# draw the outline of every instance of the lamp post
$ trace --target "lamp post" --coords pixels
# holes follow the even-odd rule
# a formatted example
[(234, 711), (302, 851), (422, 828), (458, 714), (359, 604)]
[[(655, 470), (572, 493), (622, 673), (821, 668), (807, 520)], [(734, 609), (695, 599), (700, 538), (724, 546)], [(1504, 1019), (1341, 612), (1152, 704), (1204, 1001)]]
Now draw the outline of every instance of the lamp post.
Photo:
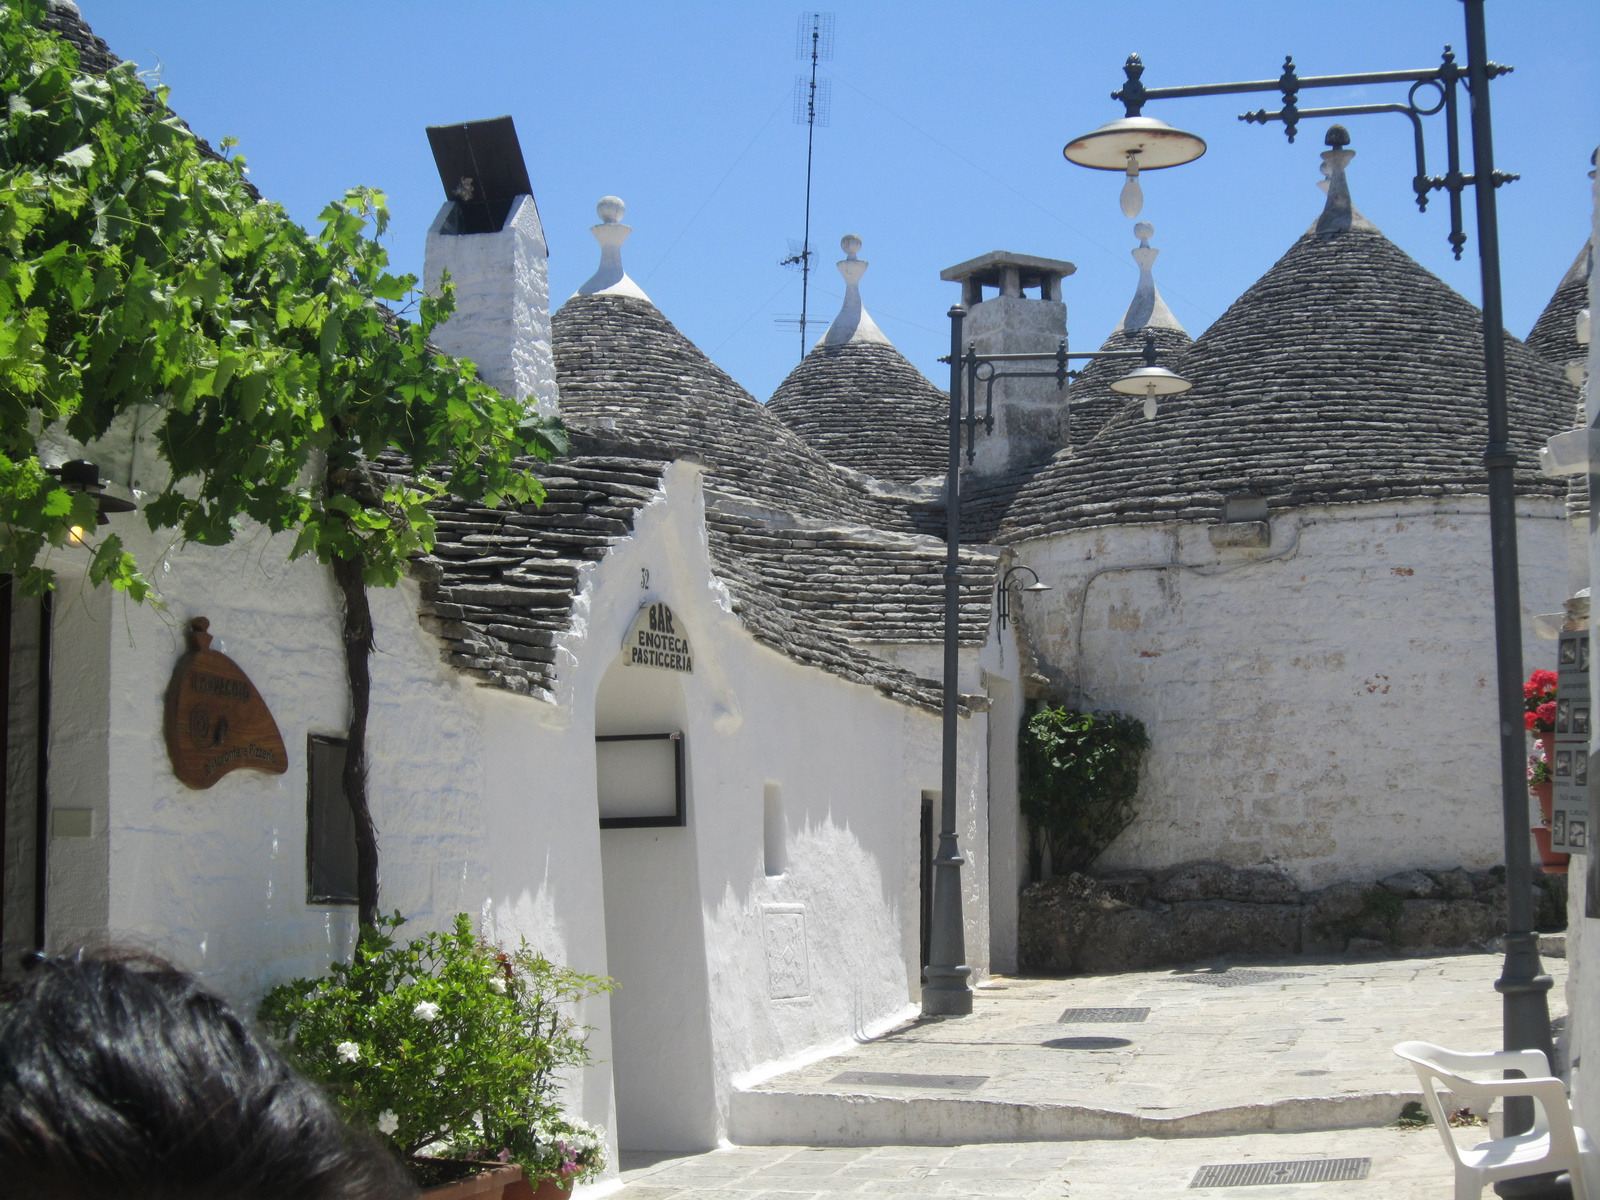
[[(1155, 396), (1186, 391), (1191, 383), (1156, 365), (1157, 351), (1153, 335), (1148, 334), (1142, 350), (1069, 353), (1064, 338), (1055, 352), (980, 355), (972, 345), (963, 350), (964, 306), (951, 307), (951, 352), (939, 360), (950, 365), (948, 436), (946, 567), (944, 573), (944, 673), (942, 695), (942, 755), (940, 829), (933, 863), (935, 867), (928, 964), (923, 971), (922, 1012), (928, 1016), (960, 1016), (972, 1013), (970, 969), (965, 963), (960, 870), (963, 863), (956, 832), (957, 752), (959, 693), (960, 486), (962, 429), (966, 425), (968, 463), (974, 459), (977, 427), (993, 432), (993, 382), (1003, 378), (1054, 377), (1060, 390), (1079, 372), (1068, 369), (1069, 360), (1141, 358), (1144, 365), (1110, 385), (1117, 391), (1146, 397), (1145, 416), (1154, 417)], [(1004, 365), (1053, 361), (1053, 370), (999, 369)], [(977, 384), (984, 383), (987, 392), (985, 417), (976, 416)], [(1006, 582), (1016, 567), (1004, 575), (1000, 589), (1003, 620), (1009, 620), (1009, 605), (1005, 598)], [(1025, 590), (1048, 590), (1034, 573), (1035, 585)], [(968, 410), (961, 412), (964, 389)]]
[[(1127, 169), (1133, 184), (1140, 162), (1146, 169), (1179, 165), (1205, 153), (1204, 141), (1141, 115), (1149, 100), (1260, 92), (1281, 92), (1282, 108), (1240, 114), (1249, 123), (1282, 122), (1291, 143), (1301, 119), (1391, 113), (1405, 116), (1412, 124), (1416, 164), (1412, 185), (1419, 208), (1425, 210), (1431, 191), (1449, 193), (1451, 217), (1449, 241), (1458, 260), (1467, 238), (1462, 227), (1462, 195), (1470, 187), (1476, 202), (1481, 277), (1488, 442), (1484, 456), (1489, 488), (1508, 927), (1503, 968), (1495, 987), (1503, 996), (1503, 1048), (1552, 1051), (1547, 995), (1552, 979), (1542, 971), (1534, 931), (1525, 767), (1522, 641), (1517, 552), (1513, 453), (1509, 436), (1495, 188), (1519, 178), (1494, 169), (1489, 82), (1513, 69), (1487, 60), (1483, 0), (1464, 0), (1467, 65), (1459, 65), (1448, 46), (1436, 68), (1300, 78), (1290, 57), (1278, 79), (1151, 89), (1142, 84), (1143, 65), (1135, 53), (1124, 64), (1125, 84), (1111, 97), (1124, 103), (1126, 116), (1068, 144), (1063, 153), (1070, 161), (1097, 169)], [(1300, 109), (1297, 100), (1304, 89), (1408, 83), (1406, 102)], [(1426, 173), (1422, 118), (1445, 112), (1447, 171), (1441, 176)], [(1461, 84), (1466, 83), (1474, 171), (1464, 175), (1459, 161)], [(1510, 1098), (1505, 1116), (1506, 1133), (1524, 1132), (1533, 1126), (1533, 1102), (1527, 1098)], [(1496, 1185), (1503, 1195), (1513, 1194), (1506, 1185)]]

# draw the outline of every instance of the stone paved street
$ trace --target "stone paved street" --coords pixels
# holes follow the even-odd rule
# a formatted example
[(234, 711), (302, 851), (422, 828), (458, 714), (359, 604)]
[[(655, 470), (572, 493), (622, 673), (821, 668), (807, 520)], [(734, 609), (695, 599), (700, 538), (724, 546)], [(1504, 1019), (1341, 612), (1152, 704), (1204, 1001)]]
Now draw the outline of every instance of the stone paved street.
[[(1415, 1037), (1462, 1049), (1499, 1046), (1500, 1000), (1492, 988), (1501, 960), (1491, 953), (1359, 961), (1289, 960), (1229, 967), (1225, 964), (1056, 980), (1000, 979), (980, 990), (971, 1018), (921, 1023), (767, 1081), (734, 1097), (732, 1139), (739, 1144), (946, 1144), (1080, 1137), (1190, 1136), (1377, 1126), (1393, 1120), (1403, 1102), (1416, 1094), (1415, 1076), (1390, 1050), (1394, 1043)], [(968, 1088), (902, 1086), (836, 1078), (845, 1073), (965, 1076)], [(1143, 1021), (1061, 1022), (1069, 1008), (1148, 1008)], [(1546, 961), (1558, 981), (1550, 996), (1553, 1015), (1563, 1012), (1564, 959)]]
[[(1136, 1139), (1111, 1142), (1027, 1142), (948, 1147), (737, 1147), (692, 1157), (625, 1156), (623, 1200), (814, 1200), (840, 1195), (1017, 1200), (1157, 1200), (1164, 1198), (1264, 1200), (1293, 1196), (1311, 1200), (1448, 1200), (1453, 1193), (1446, 1155), (1433, 1129), (1401, 1130), (1391, 1128), (1317, 1133), (1271, 1134), (1220, 1138)], [(1372, 1158), (1366, 1181), (1190, 1190), (1189, 1185), (1200, 1165), (1345, 1157)]]
[[(1402, 1102), (1416, 1093), (1414, 1075), (1389, 1051), (1393, 1043), (1414, 1036), (1461, 1048), (1491, 1048), (1499, 1044), (1498, 955), (1468, 954), (1352, 962), (1294, 960), (1051, 980), (1000, 979), (980, 991), (973, 1018), (914, 1025), (845, 1053), (775, 1077), (735, 1098), (735, 1146), (699, 1156), (624, 1155), (622, 1200), (797, 1200), (836, 1195), (1081, 1200), (1192, 1195), (1270, 1200), (1285, 1196), (1444, 1200), (1452, 1194), (1448, 1162), (1434, 1129), (1402, 1130), (1391, 1124)], [(1197, 1170), (1204, 1165), (1370, 1157), (1366, 1180), (1189, 1190)], [(963, 1088), (829, 1082), (846, 1073), (967, 1076)], [(1061, 1023), (1068, 1009), (1150, 1008), (1143, 1021)], [(1564, 959), (1547, 956), (1553, 1016), (1563, 1013)], [(1465, 1145), (1489, 1135), (1475, 1127), (1455, 1131)]]

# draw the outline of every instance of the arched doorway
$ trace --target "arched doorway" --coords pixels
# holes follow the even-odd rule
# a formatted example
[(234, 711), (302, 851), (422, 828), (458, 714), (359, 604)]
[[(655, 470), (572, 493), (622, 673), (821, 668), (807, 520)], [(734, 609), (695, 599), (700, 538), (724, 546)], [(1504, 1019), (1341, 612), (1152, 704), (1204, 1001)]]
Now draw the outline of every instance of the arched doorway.
[[(601, 829), (608, 970), (618, 986), (609, 998), (619, 1146), (628, 1150), (703, 1149), (716, 1145), (717, 1135), (707, 973), (690, 770), (685, 770), (685, 824)], [(687, 733), (683, 673), (632, 664), (620, 656), (604, 675), (595, 699), (596, 738)], [(640, 744), (642, 770), (650, 770), (648, 755), (666, 749), (660, 770), (670, 769), (672, 750), (660, 742)], [(618, 773), (601, 760), (601, 787)], [(678, 746), (686, 760), (695, 750), (686, 735)], [(597, 743), (597, 753), (610, 754), (618, 743)]]

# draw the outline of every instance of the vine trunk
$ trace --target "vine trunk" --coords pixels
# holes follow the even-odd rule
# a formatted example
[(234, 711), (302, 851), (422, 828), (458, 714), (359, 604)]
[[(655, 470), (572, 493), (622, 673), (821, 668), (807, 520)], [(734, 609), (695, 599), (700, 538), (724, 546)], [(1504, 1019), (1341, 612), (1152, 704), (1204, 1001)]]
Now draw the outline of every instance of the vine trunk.
[(334, 576), (342, 595), (344, 615), (342, 635), (351, 702), (343, 780), (344, 790), (352, 811), (357, 853), (358, 921), (363, 931), (376, 928), (378, 893), (378, 837), (368, 801), (365, 744), (371, 693), (370, 658), (374, 643), (370, 607), (360, 558), (337, 556), (332, 561)]

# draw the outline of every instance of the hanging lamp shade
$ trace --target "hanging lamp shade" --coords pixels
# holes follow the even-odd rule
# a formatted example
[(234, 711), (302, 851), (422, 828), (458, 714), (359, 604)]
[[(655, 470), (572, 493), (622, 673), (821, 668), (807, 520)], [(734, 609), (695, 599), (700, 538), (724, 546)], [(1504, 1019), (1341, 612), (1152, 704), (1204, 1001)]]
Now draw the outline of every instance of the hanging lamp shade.
[(1129, 155), (1136, 155), (1137, 166), (1143, 170), (1165, 168), (1193, 161), (1205, 153), (1207, 144), (1197, 135), (1176, 129), (1155, 118), (1138, 116), (1117, 119), (1068, 143), (1063, 150), (1064, 157), (1073, 163), (1094, 169), (1124, 171), (1129, 168)]
[(1144, 396), (1180, 394), (1192, 388), (1191, 382), (1162, 367), (1156, 366), (1143, 366), (1114, 381), (1109, 385), (1112, 390), (1123, 394)]
[(1144, 397), (1143, 414), (1147, 420), (1155, 420), (1158, 404), (1157, 397), (1185, 392), (1193, 386), (1191, 382), (1162, 367), (1150, 365), (1137, 368), (1111, 383), (1110, 388), (1119, 393)]

